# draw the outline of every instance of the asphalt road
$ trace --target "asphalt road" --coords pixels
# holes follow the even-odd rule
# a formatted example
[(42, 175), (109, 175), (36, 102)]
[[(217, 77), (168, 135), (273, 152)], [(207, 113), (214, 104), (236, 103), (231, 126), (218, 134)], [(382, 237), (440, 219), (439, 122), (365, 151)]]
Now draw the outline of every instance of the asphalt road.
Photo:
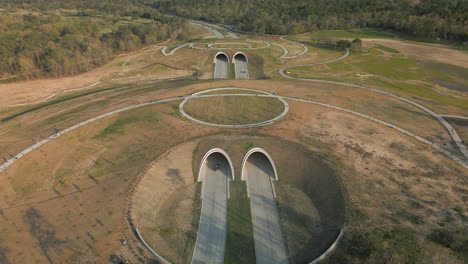
[[(224, 263), (224, 257), (226, 240), (227, 216), (228, 181), (231, 176), (231, 170), (227, 160), (221, 153), (213, 153), (206, 160), (201, 171), (200, 179), (203, 183), (202, 190), (202, 204), (201, 213), (196, 242), (193, 256), (192, 263), (196, 264), (207, 263)], [(219, 169), (214, 169), (217, 163), (219, 164)]]
[(216, 38), (220, 39), (224, 39), (225, 38), (223, 34), (217, 30), (210, 26), (208, 26), (205, 24), (195, 21), (191, 20), (190, 23), (206, 29), (213, 33), (216, 37)]
[(274, 174), (273, 169), (268, 159), (262, 153), (253, 153), (246, 162), (245, 167), (245, 177), (249, 194), (252, 218), (254, 242), (255, 247), (256, 263), (259, 264), (288, 263), (287, 253), (284, 242), (277, 208), (270, 179), (274, 179)]
[(226, 59), (222, 58), (216, 58), (215, 60), (214, 79), (227, 79), (228, 77), (228, 62)]
[(248, 79), (249, 77), (248, 69), (246, 61), (242, 59), (234, 58), (235, 71), (236, 79)]

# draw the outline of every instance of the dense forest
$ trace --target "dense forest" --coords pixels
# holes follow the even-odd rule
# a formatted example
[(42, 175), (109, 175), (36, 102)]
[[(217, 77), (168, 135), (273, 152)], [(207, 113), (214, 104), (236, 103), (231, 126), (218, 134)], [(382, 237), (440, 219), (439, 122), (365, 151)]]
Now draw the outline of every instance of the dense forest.
[(468, 41), (468, 0), (324, 0), (180, 0), (140, 0), (143, 2), (161, 11), (177, 15), (232, 25), (241, 30), (272, 34), (291, 34), (321, 30), (343, 29), (369, 27), (390, 29), (420, 37), (465, 41)]
[(111, 59), (115, 54), (134, 50), (146, 45), (171, 38), (188, 38), (187, 34), (183, 33), (187, 24), (177, 16), (227, 24), (244, 31), (273, 34), (291, 34), (321, 30), (371, 27), (389, 29), (420, 37), (461, 41), (468, 41), (468, 0), (279, 0), (66, 0), (0, 0), (0, 79), (16, 76), (23, 78), (59, 77), (83, 72), (103, 64)]
[[(19, 0), (14, 4), (5, 5), (9, 8), (22, 8), (17, 12), (12, 10), (0, 12), (0, 79), (15, 76), (22, 79), (49, 77), (60, 77), (76, 74), (90, 70), (110, 60), (114, 54), (132, 51), (145, 46), (180, 35), (187, 36), (183, 32), (186, 24), (183, 20), (168, 16), (160, 15), (157, 11), (137, 5), (120, 3), (125, 7), (117, 5), (118, 1), (107, 1), (91, 2), (75, 2), (53, 1), (18, 4)], [(64, 12), (50, 11), (61, 7), (72, 8), (68, 13)], [(26, 12), (21, 10), (34, 10), (38, 12)], [(57, 5), (64, 2), (67, 6)], [(39, 10), (48, 10), (43, 13)]]

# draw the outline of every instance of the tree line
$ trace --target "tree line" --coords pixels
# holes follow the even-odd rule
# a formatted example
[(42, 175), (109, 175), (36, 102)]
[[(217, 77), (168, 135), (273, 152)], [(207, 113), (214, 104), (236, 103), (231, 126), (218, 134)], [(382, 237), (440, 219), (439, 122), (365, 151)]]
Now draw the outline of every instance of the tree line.
[(233, 25), (240, 30), (271, 34), (292, 34), (322, 30), (329, 30), (371, 27), (389, 29), (413, 35), (419, 37), (448, 39), (446, 40), (468, 41), (468, 0), (422, 0), (418, 1), (408, 0), (269, 0), (139, 0), (161, 11), (181, 16)]
[[(85, 72), (97, 67), (109, 61), (115, 54), (132, 51), (144, 46), (172, 38), (188, 35), (184, 33), (186, 22), (180, 19), (159, 14), (157, 11), (133, 6), (120, 8), (111, 1), (95, 1), (96, 5), (109, 4), (107, 9), (96, 9), (90, 0), (86, 6), (74, 5), (76, 11), (68, 16), (61, 13), (53, 14), (36, 12), (29, 14), (19, 15), (14, 12), (6, 12), (0, 13), (0, 79), (10, 76), (16, 76), (22, 79), (27, 79), (49, 77), (61, 77)], [(45, 5), (39, 4), (43, 9), (62, 6), (57, 4), (66, 1), (44, 1)], [(17, 3), (13, 6), (22, 7), (37, 8), (37, 4), (25, 3)]]

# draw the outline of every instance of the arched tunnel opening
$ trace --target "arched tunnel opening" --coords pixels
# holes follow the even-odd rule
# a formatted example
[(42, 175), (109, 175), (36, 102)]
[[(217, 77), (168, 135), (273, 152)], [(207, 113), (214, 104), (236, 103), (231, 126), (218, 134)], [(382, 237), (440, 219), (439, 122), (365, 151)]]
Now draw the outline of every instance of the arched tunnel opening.
[(241, 61), (247, 63), (248, 63), (248, 60), (246, 55), (240, 52), (238, 52), (234, 55), (233, 59), (234, 61), (236, 60)]
[[(300, 220), (307, 222), (307, 233), (312, 235), (303, 243), (303, 247), (299, 247), (287, 253), (293, 258), (310, 261), (321, 258), (331, 252), (338, 242), (342, 234), (345, 220), (345, 200), (342, 188), (333, 170), (323, 163), (320, 158), (308, 152), (301, 154), (301, 148), (290, 147), (291, 149), (284, 150), (288, 155), (295, 158), (277, 159), (285, 154), (278, 154), (279, 149), (271, 155), (266, 151), (253, 149), (245, 155), (241, 170), (242, 174), (241, 179), (247, 182), (248, 194), (251, 200), (259, 195), (252, 189), (261, 184), (263, 189), (270, 189), (268, 183), (275, 192), (276, 186), (281, 189), (277, 193), (282, 212), (286, 214), (296, 215), (303, 213), (292, 207), (288, 207), (288, 202), (285, 202), (285, 191), (289, 192), (294, 189), (295, 195), (299, 194), (301, 201), (310, 214), (306, 216), (302, 215)], [(274, 163), (273, 156), (278, 163), (278, 168)], [(272, 183), (280, 177), (282, 179), (277, 183)]]
[(248, 59), (246, 55), (245, 54), (241, 52), (237, 52), (233, 57), (233, 61), (235, 69), (235, 73), (236, 79), (248, 79), (249, 77), (248, 67), (247, 65), (248, 63)]
[(199, 170), (198, 181), (203, 181), (207, 173), (211, 172), (218, 171), (225, 175), (229, 180), (234, 180), (234, 172), (233, 165), (231, 159), (226, 152), (220, 149), (212, 149), (206, 153), (201, 162)]
[(215, 56), (215, 60), (219, 60), (223, 62), (229, 62), (229, 58), (228, 58), (227, 54), (223, 53), (219, 53)]
[(268, 157), (266, 153), (259, 151), (253, 151), (246, 154), (242, 167), (242, 179), (246, 180), (244, 177), (249, 174), (249, 171), (254, 170), (259, 170), (263, 173), (269, 176), (270, 180), (277, 180), (277, 176), (276, 169), (273, 162), (270, 157)]
[(202, 182), (201, 195), (202, 203), (196, 241), (192, 261), (192, 263), (221, 263), (223, 262), (227, 231), (226, 233), (228, 215), (229, 181), (233, 180), (234, 174), (232, 162), (228, 154), (220, 148), (214, 148), (207, 152), (200, 163), (200, 167), (198, 181)]
[(273, 161), (268, 153), (260, 148), (253, 148), (244, 157), (242, 169), (242, 179), (246, 181), (247, 190), (247, 194), (250, 200), (250, 205), (252, 221), (255, 251), (257, 263), (287, 263), (287, 252), (285, 243), (279, 214), (276, 203), (274, 185), (272, 181), (276, 179), (276, 170)]
[(229, 58), (227, 54), (223, 52), (220, 52), (215, 55), (214, 60), (214, 78), (217, 79), (227, 79), (228, 77), (228, 68)]
[(218, 54), (217, 52), (214, 58), (213, 63), (216, 63), (218, 60), (222, 62), (227, 62), (225, 63), (229, 62), (229, 57), (226, 53), (222, 52), (218, 52)]

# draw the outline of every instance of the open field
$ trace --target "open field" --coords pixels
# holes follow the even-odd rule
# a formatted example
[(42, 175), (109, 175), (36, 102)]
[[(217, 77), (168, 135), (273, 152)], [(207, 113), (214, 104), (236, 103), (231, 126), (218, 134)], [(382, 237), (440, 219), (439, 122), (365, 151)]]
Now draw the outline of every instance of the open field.
[(359, 38), (363, 39), (368, 38), (394, 38), (393, 34), (376, 29), (352, 29), (348, 30), (328, 30), (309, 33), (307, 34), (313, 37), (323, 37), (344, 38)]
[[(338, 169), (337, 173), (341, 176), (347, 191), (348, 195), (352, 195), (356, 207), (367, 199), (359, 186), (347, 181), (355, 181), (355, 175), (353, 170), (348, 171), (350, 164), (356, 164), (352, 165), (355, 170), (359, 168), (359, 174), (367, 179), (371, 179), (375, 176), (371, 170), (365, 170), (364, 166), (374, 166), (379, 167), (381, 177), (374, 180), (382, 179), (383, 175), (392, 175), (392, 180), (386, 180), (388, 183), (385, 188), (397, 188), (392, 190), (391, 195), (395, 195), (394, 191), (399, 192), (403, 181), (408, 185), (414, 180), (417, 185), (416, 178), (423, 177), (425, 182), (431, 183), (432, 192), (426, 194), (446, 192), (440, 185), (435, 185), (434, 181), (444, 180), (446, 177), (449, 186), (456, 183), (460, 179), (456, 180), (450, 177), (461, 177), (464, 173), (454, 168), (451, 162), (447, 161), (438, 154), (434, 154), (429, 151), (423, 151), (426, 147), (420, 145), (405, 137), (402, 137), (397, 133), (366, 121), (350, 117), (345, 114), (335, 113), (331, 110), (324, 110), (317, 106), (302, 105), (301, 103), (294, 103), (292, 111), (288, 118), (274, 125), (263, 128), (249, 129), (245, 133), (267, 133), (291, 139), (298, 140), (304, 144), (308, 145), (326, 157), (329, 162), (334, 162)], [(52, 146), (62, 146), (61, 150), (67, 150), (63, 146), (65, 141), (72, 145), (77, 140), (82, 143), (89, 141), (96, 141), (103, 143), (107, 150), (97, 158), (93, 158), (97, 161), (92, 163), (90, 168), (82, 172), (76, 172), (75, 176), (69, 176), (69, 173), (64, 170), (66, 182), (63, 188), (61, 184), (55, 190), (61, 193), (65, 193), (65, 186), (72, 185), (67, 188), (76, 188), (73, 184), (84, 187), (77, 187), (85, 190), (87, 184), (95, 184), (93, 179), (87, 175), (90, 175), (99, 182), (103, 182), (111, 175), (113, 171), (122, 171), (123, 168), (129, 166), (133, 167), (133, 175), (137, 175), (149, 164), (150, 160), (154, 160), (158, 155), (156, 149), (167, 150), (167, 144), (179, 139), (183, 134), (183, 138), (189, 139), (187, 132), (191, 131), (196, 134), (204, 134), (220, 130), (190, 123), (179, 119), (170, 113), (172, 108), (168, 105), (157, 111), (164, 114), (159, 114), (153, 119), (144, 118), (143, 112), (154, 113), (153, 107), (130, 112), (118, 118), (112, 118), (108, 121), (101, 124), (92, 125), (85, 127), (62, 138), (55, 142), (51, 143), (44, 148), (42, 152), (37, 151), (38, 156), (30, 161), (25, 160), (4, 172), (8, 174), (10, 178), (16, 178), (19, 172), (19, 169), (23, 167), (27, 168), (28, 163), (39, 162), (45, 166), (44, 170), (49, 170), (48, 167), (57, 163), (52, 161), (63, 157), (63, 155)], [(10, 206), (27, 201), (31, 202), (38, 199), (41, 196), (51, 195), (55, 191), (48, 189), (45, 184), (44, 187), (36, 186), (29, 190), (30, 194), (20, 200), (3, 199), (3, 205)], [(453, 203), (462, 198), (455, 196), (457, 192), (455, 188), (454, 194), (449, 196), (442, 201), (439, 201), (437, 205), (433, 205), (433, 211), (443, 207), (448, 203)], [(110, 127), (120, 126), (122, 124), (125, 130), (111, 129), (112, 133), (107, 134), (105, 137), (95, 137)], [(134, 121), (136, 116), (143, 116), (135, 123), (126, 123), (119, 120), (130, 114)], [(434, 159), (439, 161), (437, 166), (443, 166), (435, 168), (429, 160), (424, 162), (422, 166), (413, 166), (414, 162), (420, 164), (421, 160)], [(438, 175), (447, 175), (440, 178), (433, 178), (423, 175), (437, 168)], [(154, 142), (158, 147), (151, 147), (147, 144), (144, 144), (145, 155), (140, 154), (141, 142)], [(398, 148), (402, 148), (403, 152), (393, 153), (391, 148), (387, 150), (386, 145), (392, 143)], [(16, 209), (2, 210), (5, 215), (12, 221), (17, 222), (9, 210), (20, 210), (21, 206)], [(374, 202), (373, 208), (381, 208), (382, 204), (386, 199), (378, 199), (372, 198)], [(379, 217), (374, 220), (374, 218), (368, 218), (369, 224), (378, 223), (386, 218)], [(47, 202), (43, 203), (46, 207), (42, 210), (47, 210), (49, 203), (53, 203), (55, 207), (60, 208), (54, 203), (59, 203), (62, 199), (56, 199), (55, 202)], [(8, 235), (6, 237), (15, 237), (14, 233), (9, 232), (9, 225), (7, 224), (4, 229)], [(336, 162), (340, 163), (345, 161), (334, 157), (334, 155), (338, 155), (347, 160), (340, 168)], [(111, 243), (108, 250), (119, 248), (117, 239), (116, 242)], [(369, 132), (363, 133), (362, 130), (365, 126), (365, 131), (372, 131), (373, 141), (369, 142)], [(406, 179), (399, 173), (406, 170), (405, 174), (413, 175), (410, 179)], [(8, 195), (9, 191), (5, 191), (5, 187), (11, 184), (2, 184), (2, 194)], [(415, 187), (415, 189), (406, 190), (418, 197), (416, 193), (419, 189)], [(57, 235), (68, 237), (67, 233), (62, 231), (57, 231)], [(372, 155), (366, 155), (368, 158), (361, 160), (366, 151), (373, 153)], [(415, 155), (411, 149), (420, 148), (419, 154)], [(237, 158), (233, 157), (235, 164), (239, 164), (240, 154)], [(125, 174), (119, 175), (131, 175), (132, 170), (125, 170)], [(171, 141), (161, 138), (164, 134), (170, 137)], [(128, 138), (130, 146), (126, 147), (124, 138)], [(56, 228), (56, 220), (49, 220), (53, 223), (51, 228)], [(234, 153), (241, 153), (245, 144), (240, 145), (236, 144), (242, 150)], [(181, 132), (178, 137), (173, 136), (176, 130)], [(102, 238), (95, 235), (94, 239), (100, 242)], [(72, 152), (67, 158), (75, 160)], [(353, 137), (352, 144), (348, 139), (352, 133)], [(157, 126), (150, 129), (144, 126), (153, 125)], [(50, 159), (50, 161), (45, 163), (41, 161), (43, 159)], [(247, 136), (246, 143), (253, 141)], [(96, 248), (92, 247), (93, 249), (102, 252), (100, 247)], [(341, 119), (336, 120), (337, 117), (350, 121), (345, 122)], [(136, 154), (135, 158), (126, 158), (131, 157), (132, 153)], [(148, 141), (152, 138), (159, 138), (155, 141)], [(367, 215), (369, 213), (367, 208), (363, 214)], [(143, 133), (137, 133), (138, 130), (147, 131)], [(83, 211), (87, 210), (88, 214), (92, 211), (82, 208)], [(127, 176), (121, 179), (126, 179), (132, 182)], [(36, 192), (43, 190), (40, 196)], [(372, 197), (377, 194), (368, 193)], [(58, 256), (52, 255), (50, 256), (55, 259)], [(107, 202), (106, 207), (112, 207)], [(99, 218), (99, 221), (107, 224), (100, 218)], [(400, 219), (397, 215), (392, 218)], [(110, 162), (120, 166), (113, 166)], [(393, 171), (395, 165), (398, 169)], [(125, 159), (129, 162), (122, 163)], [(444, 160), (443, 165), (440, 165), (442, 160)], [(15, 193), (13, 188), (10, 193)], [(71, 239), (75, 244), (76, 239)], [(365, 148), (371, 148), (374, 150), (368, 150)], [(62, 162), (63, 166), (68, 162)], [(399, 206), (397, 203), (391, 206)], [(38, 254), (33, 256), (40, 258)], [(67, 258), (63, 254), (61, 258)], [(84, 133), (81, 130), (90, 132)], [(370, 165), (363, 165), (368, 162)], [(84, 182), (79, 183), (79, 179)], [(63, 227), (68, 226), (63, 223)], [(329, 113), (325, 116), (324, 117), (324, 113)], [(383, 146), (378, 149), (377, 146)], [(188, 131), (188, 127), (192, 127)], [(275, 160), (283, 160), (280, 158)], [(137, 166), (141, 166), (139, 170)], [(34, 245), (30, 245), (32, 249)], [(456, 225), (456, 222), (451, 223)], [(363, 122), (366, 124), (359, 124)], [(177, 127), (182, 129), (175, 129)], [(48, 150), (50, 146), (52, 149)], [(138, 162), (140, 159), (142, 163)], [(76, 166), (71, 165), (72, 168)]]
[[(149, 263), (156, 259), (135, 236), (134, 227), (138, 228), (145, 240), (158, 253), (174, 263), (190, 263), (196, 239), (201, 203), (200, 197), (201, 185), (196, 182), (200, 161), (209, 148), (220, 147), (228, 152), (234, 164), (235, 180), (230, 185), (225, 263), (251, 263), (256, 258), (246, 183), (241, 180), (241, 166), (244, 155), (253, 147), (261, 147), (270, 153), (278, 171), (279, 181), (274, 183), (283, 233), (291, 263), (308, 263), (321, 254), (344, 227), (344, 234), (336, 250), (324, 263), (383, 263), (389, 260), (400, 263), (466, 263), (466, 229), (467, 169), (430, 147), (389, 127), (353, 114), (315, 104), (287, 100), (290, 107), (287, 115), (272, 124), (260, 127), (241, 129), (218, 128), (193, 122), (182, 117), (178, 107), (184, 97), (199, 91), (221, 87), (235, 87), (257, 89), (280, 95), (310, 100), (359, 112), (408, 130), (457, 155), (461, 154), (447, 131), (440, 123), (421, 109), (397, 99), (367, 90), (333, 84), (286, 80), (277, 73), (284, 66), (327, 61), (341, 56), (344, 52), (314, 46), (309, 35), (296, 36), (310, 49), (306, 54), (292, 59), (279, 59), (284, 51), (279, 47), (245, 51), (249, 59), (250, 80), (212, 80), (214, 51), (185, 47), (168, 56), (161, 55), (160, 47), (153, 47), (119, 57), (107, 65), (82, 75), (56, 80), (27, 81), (0, 85), (0, 159), (2, 163), (36, 142), (83, 121), (121, 108), (161, 99), (174, 98), (174, 101), (143, 106), (105, 117), (64, 134), (28, 154), (0, 173), (0, 263), (106, 263), (115, 257), (134, 263)], [(439, 80), (468, 86), (464, 52), (441, 48), (387, 39), (394, 36), (375, 30), (339, 31), (342, 37), (361, 36), (370, 52), (353, 52), (344, 60), (328, 64), (289, 69), (296, 76), (355, 83), (394, 93), (424, 105), (439, 114), (467, 116), (468, 102), (465, 92), (446, 89), (432, 81)], [(258, 97), (233, 97), (193, 98), (184, 105), (187, 113), (202, 120), (222, 124), (246, 124), (270, 119), (283, 112), (283, 105), (278, 99)], [(258, 36), (248, 40), (261, 47), (264, 40), (275, 41), (289, 49), (289, 55), (300, 54), (302, 46), (270, 36)], [(467, 122), (448, 119), (466, 143), (468, 139)], [(194, 34), (201, 38), (211, 34), (194, 26)], [(206, 93), (258, 93), (248, 91), (230, 90)], [(235, 50), (226, 52), (232, 58)], [(432, 54), (425, 48), (436, 49)]]
[(374, 85), (380, 88), (387, 88), (398, 94), (402, 92), (406, 94), (413, 95), (428, 99), (448, 105), (452, 105), (460, 108), (467, 109), (468, 105), (467, 99), (459, 92), (442, 88), (433, 82), (435, 79), (467, 85), (468, 81), (465, 76), (468, 72), (465, 68), (448, 65), (444, 67), (444, 64), (417, 60), (397, 54), (393, 55), (385, 54), (375, 49), (370, 49), (369, 53), (353, 53), (347, 58), (343, 60), (324, 65), (307, 66), (294, 68), (288, 70), (294, 76), (306, 78), (313, 78), (333, 80), (339, 80), (362, 85)]

